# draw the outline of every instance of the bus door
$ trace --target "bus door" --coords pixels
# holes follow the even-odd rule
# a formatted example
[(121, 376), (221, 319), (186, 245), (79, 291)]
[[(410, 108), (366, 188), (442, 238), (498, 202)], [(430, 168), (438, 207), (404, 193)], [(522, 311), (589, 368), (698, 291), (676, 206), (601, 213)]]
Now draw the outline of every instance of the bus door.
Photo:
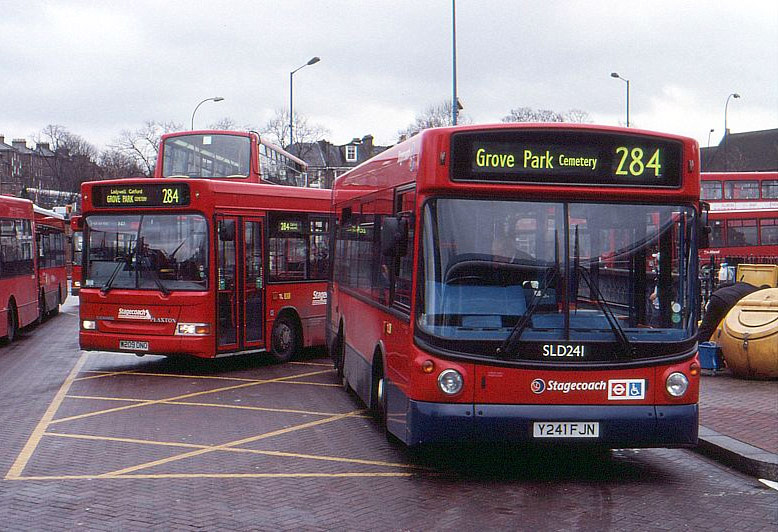
[(262, 220), (258, 219), (230, 216), (217, 216), (217, 296), (218, 350), (223, 352), (262, 347), (264, 343), (263, 331), (264, 325), (263, 315), (264, 285), (262, 234)]

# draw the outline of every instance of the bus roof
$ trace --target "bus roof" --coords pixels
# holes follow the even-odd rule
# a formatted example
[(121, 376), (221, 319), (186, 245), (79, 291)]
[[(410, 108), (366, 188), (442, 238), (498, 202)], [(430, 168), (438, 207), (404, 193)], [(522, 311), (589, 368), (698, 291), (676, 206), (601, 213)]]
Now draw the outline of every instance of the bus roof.
[[(339, 177), (333, 186), (336, 202), (351, 195), (398, 186), (404, 183), (415, 183), (417, 191), (426, 193), (459, 191), (469, 194), (491, 196), (495, 194), (515, 192), (517, 184), (492, 181), (476, 182), (452, 181), (449, 174), (451, 162), (451, 139), (453, 134), (466, 133), (478, 133), (525, 132), (552, 135), (558, 131), (587, 132), (639, 137), (651, 137), (657, 140), (680, 143), (682, 147), (681, 187), (663, 187), (659, 193), (656, 186), (635, 186), (611, 185), (606, 188), (601, 184), (553, 184), (554, 194), (582, 199), (599, 199), (605, 197), (616, 200), (624, 199), (625, 194), (631, 196), (640, 195), (645, 199), (654, 198), (661, 201), (669, 196), (681, 201), (697, 201), (699, 197), (699, 144), (692, 138), (637, 129), (585, 124), (555, 123), (502, 123), (458, 126), (427, 129), (381, 153)], [(550, 185), (542, 182), (530, 183), (521, 183), (521, 192), (529, 197), (548, 195)]]
[[(185, 184), (188, 187), (190, 198), (194, 198), (191, 204), (179, 207), (193, 209), (199, 198), (209, 199), (210, 203), (200, 203), (200, 207), (216, 208), (225, 210), (232, 209), (274, 209), (290, 211), (311, 211), (330, 212), (331, 191), (327, 189), (304, 188), (272, 184), (236, 182), (203, 179), (168, 178), (162, 181), (146, 178), (133, 178), (86, 182), (82, 184), (82, 215), (88, 211), (102, 210), (138, 210), (137, 206), (103, 207), (94, 205), (92, 190), (96, 187), (106, 187), (121, 190), (130, 187), (167, 187)], [(159, 210), (160, 205), (154, 205), (151, 209)]]

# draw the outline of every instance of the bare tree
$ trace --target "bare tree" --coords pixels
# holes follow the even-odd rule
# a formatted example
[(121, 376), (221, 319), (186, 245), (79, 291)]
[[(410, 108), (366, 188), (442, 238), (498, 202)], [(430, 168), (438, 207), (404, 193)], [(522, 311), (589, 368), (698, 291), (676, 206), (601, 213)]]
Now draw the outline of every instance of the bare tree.
[[(208, 124), (208, 129), (231, 131), (239, 129), (235, 121), (229, 117), (225, 117), (214, 123)], [(245, 127), (241, 129), (250, 129)]]
[[(424, 129), (435, 127), (449, 126), (453, 124), (453, 109), (451, 100), (447, 100), (439, 104), (430, 106), (422, 113), (416, 116), (415, 121), (403, 130), (398, 131), (399, 142), (409, 138)], [(459, 113), (457, 122), (461, 124), (473, 123), (470, 118)]]
[(570, 109), (565, 113), (564, 118), (564, 122), (575, 123), (592, 123), (592, 121), (588, 113), (588, 112), (578, 109)]
[(33, 139), (39, 147), (44, 143), (48, 144), (50, 150), (54, 153), (54, 157), (41, 157), (48, 167), (48, 173), (53, 181), (50, 185), (59, 190), (71, 192), (77, 191), (81, 182), (99, 177), (99, 169), (96, 163), (98, 152), (96, 148), (81, 136), (71, 133), (63, 126), (49, 124), (38, 134), (33, 136)]
[(535, 109), (528, 107), (522, 107), (511, 110), (509, 115), (503, 117), (501, 121), (505, 123), (524, 122), (552, 122), (557, 123), (561, 122), (580, 123), (590, 123), (591, 121), (587, 112), (577, 109), (572, 109), (563, 114), (555, 111), (544, 109)]
[(168, 122), (146, 121), (143, 127), (133, 131), (123, 130), (109, 147), (132, 158), (147, 176), (152, 176), (155, 168), (161, 136), (167, 132), (178, 131), (184, 129), (181, 123)]
[(101, 168), (103, 177), (109, 179), (132, 177), (140, 177), (144, 176), (144, 171), (138, 165), (136, 159), (117, 149), (109, 149), (101, 153), (98, 161)]
[(289, 139), (289, 109), (277, 109), (274, 115), (260, 131), (265, 136), (273, 143), (287, 150), (303, 159), (308, 155), (314, 143), (326, 137), (330, 132), (326, 127), (319, 125), (311, 125), (306, 116), (294, 112), (293, 139)]

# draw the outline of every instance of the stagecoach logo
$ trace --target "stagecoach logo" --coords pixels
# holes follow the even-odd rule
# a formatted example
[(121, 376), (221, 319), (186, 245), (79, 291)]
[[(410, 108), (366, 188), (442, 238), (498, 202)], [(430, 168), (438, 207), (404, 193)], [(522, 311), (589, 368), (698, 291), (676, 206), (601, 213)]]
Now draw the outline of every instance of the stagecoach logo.
[(150, 321), (153, 319), (149, 310), (147, 309), (130, 309), (118, 308), (118, 318), (130, 319), (141, 320), (146, 320)]
[(545, 390), (546, 386), (545, 381), (542, 379), (536, 379), (532, 381), (531, 385), (531, 389), (533, 393), (538, 394), (542, 393)]
[(608, 400), (638, 400), (645, 399), (645, 394), (646, 388), (644, 379), (618, 379), (608, 381)]
[(564, 394), (577, 391), (604, 391), (606, 388), (606, 381), (600, 381), (578, 382), (549, 380), (547, 383), (542, 379), (536, 379), (531, 382), (531, 389), (533, 393), (540, 394), (547, 390), (550, 392), (560, 392)]
[(316, 306), (317, 305), (327, 305), (327, 291), (313, 291), (312, 301), (312, 305)]
[(148, 309), (132, 309), (118, 308), (118, 318), (121, 319), (140, 320), (149, 321), (155, 323), (174, 323), (176, 322), (175, 318), (154, 318)]

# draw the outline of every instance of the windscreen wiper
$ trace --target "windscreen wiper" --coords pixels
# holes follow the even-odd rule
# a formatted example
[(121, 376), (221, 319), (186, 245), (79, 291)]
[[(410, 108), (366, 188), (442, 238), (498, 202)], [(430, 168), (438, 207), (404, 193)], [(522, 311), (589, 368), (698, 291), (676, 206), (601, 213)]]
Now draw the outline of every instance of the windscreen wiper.
[(131, 266), (131, 259), (128, 257), (123, 258), (125, 259), (119, 261), (116, 265), (114, 269), (105, 283), (101, 286), (100, 291), (103, 296), (111, 289), (114, 282), (118, 274), (125, 265)]
[(628, 338), (624, 330), (619, 323), (615, 315), (608, 305), (604, 297), (596, 285), (592, 283), (588, 271), (583, 267), (579, 265), (577, 271), (588, 286), (590, 290), (590, 294), (594, 294), (597, 303), (602, 310), (624, 353), (626, 358), (632, 358), (634, 355), (634, 348)]
[(139, 272), (148, 271), (152, 280), (161, 292), (166, 296), (170, 294), (170, 290), (166, 287), (153, 267), (148, 255), (142, 247), (138, 258), (139, 266)]
[(529, 305), (524, 313), (517, 322), (505, 340), (497, 350), (495, 355), (502, 356), (506, 356), (512, 353), (521, 337), (524, 331), (531, 321), (531, 318), (545, 294), (551, 283), (558, 273), (558, 266), (555, 265), (547, 270), (540, 288), (536, 291), (533, 290), (533, 297)]

